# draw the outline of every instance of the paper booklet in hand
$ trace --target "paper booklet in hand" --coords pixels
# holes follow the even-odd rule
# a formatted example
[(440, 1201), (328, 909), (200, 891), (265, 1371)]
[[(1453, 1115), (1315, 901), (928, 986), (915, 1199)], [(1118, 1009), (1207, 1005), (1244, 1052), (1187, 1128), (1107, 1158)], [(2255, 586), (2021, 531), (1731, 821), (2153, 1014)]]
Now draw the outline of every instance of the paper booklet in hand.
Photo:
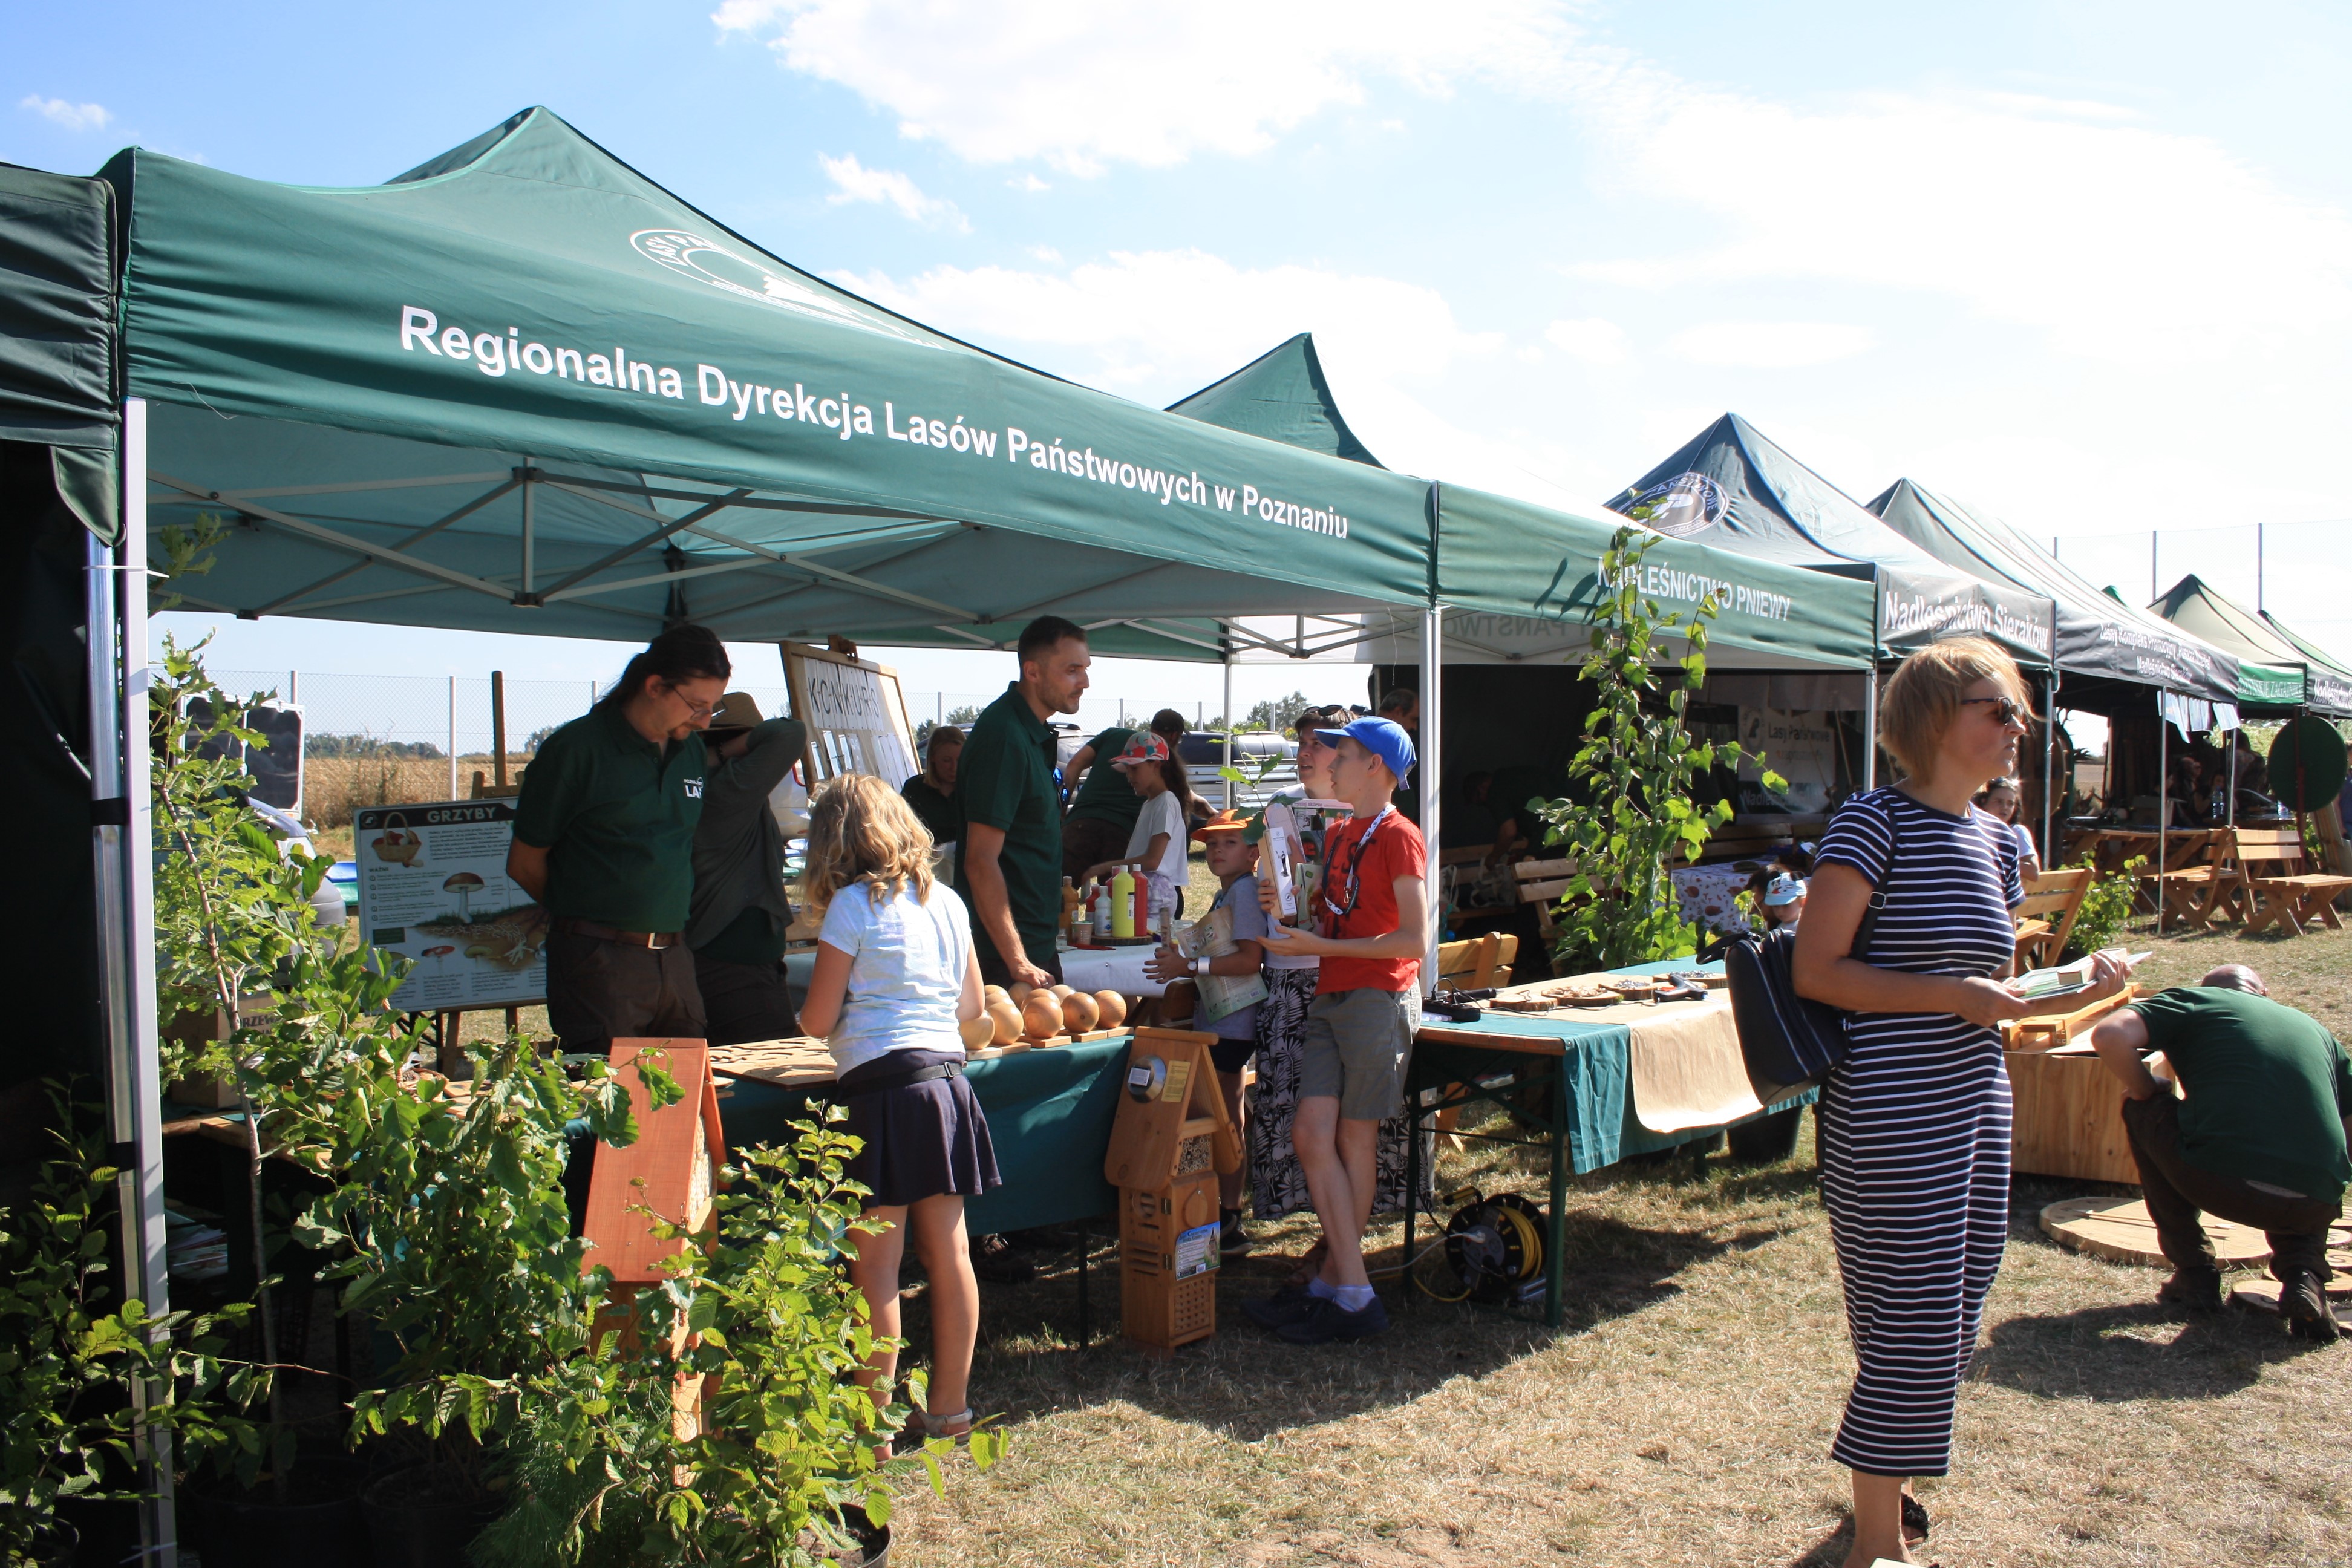
[(1264, 812), (1264, 840), (1278, 908), (1283, 917), (1296, 917), (1300, 910), (1295, 871), (1302, 857), (1303, 842), (1295, 814), (1288, 803), (1279, 800), (1267, 803)]
[[(1213, 1023), (1265, 999), (1268, 994), (1261, 971), (1244, 975), (1202, 974), (1192, 979), (1198, 991), (1200, 1013)], [(1223, 957), (1236, 951), (1232, 909), (1219, 906), (1178, 930), (1175, 940), (1176, 950), (1187, 959)]]
[[(2086, 956), (2073, 963), (2051, 968), (2035, 969), (2012, 978), (2007, 984), (2015, 994), (2032, 1000), (2062, 996), (2090, 988), (2093, 983), (2092, 973), (2093, 956)], [(2127, 963), (2135, 967), (2150, 955), (2147, 952), (2127, 955)]]

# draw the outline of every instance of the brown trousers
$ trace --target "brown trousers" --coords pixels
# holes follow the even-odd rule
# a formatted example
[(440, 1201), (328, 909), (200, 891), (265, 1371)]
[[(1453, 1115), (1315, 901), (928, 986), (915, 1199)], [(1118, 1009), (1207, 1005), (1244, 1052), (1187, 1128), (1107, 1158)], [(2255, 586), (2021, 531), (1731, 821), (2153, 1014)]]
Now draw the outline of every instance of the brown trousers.
[(2145, 1100), (2123, 1100), (2122, 1113), (2132, 1152), (2140, 1173), (2146, 1205), (2157, 1228), (2163, 1255), (2178, 1268), (2215, 1268), (2217, 1255), (2200, 1221), (2200, 1211), (2263, 1230), (2272, 1250), (2271, 1275), (2283, 1282), (2296, 1272), (2313, 1272), (2323, 1284), (2332, 1277), (2326, 1258), (2328, 1228), (2341, 1214), (2341, 1200), (2291, 1198), (2253, 1186), (2242, 1178), (2213, 1172), (2189, 1163), (2181, 1152), (2179, 1100), (2167, 1089)]
[(652, 1037), (704, 1038), (706, 1016), (691, 952), (680, 943), (658, 950), (590, 937), (559, 927), (550, 934), (546, 948), (549, 1020), (567, 1053), (608, 1053), (613, 1038)]

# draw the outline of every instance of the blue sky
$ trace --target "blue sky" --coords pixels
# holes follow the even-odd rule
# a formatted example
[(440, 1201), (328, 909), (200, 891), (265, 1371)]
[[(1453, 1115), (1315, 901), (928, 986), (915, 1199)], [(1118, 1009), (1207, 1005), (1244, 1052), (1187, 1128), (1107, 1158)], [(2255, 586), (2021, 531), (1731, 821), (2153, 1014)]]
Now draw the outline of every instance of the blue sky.
[[(2010, 520), (2136, 595), (2147, 585), (2147, 528), (2169, 529), (2161, 573), (2197, 569), (2251, 602), (2253, 523), (2270, 523), (2268, 604), (2326, 644), (2352, 653), (2347, 535), (2337, 473), (2352, 354), (2352, 113), (2333, 86), (2352, 74), (2352, 12), (2296, 5), (1556, 5), (1536, 0), (1038, 5), (959, 7), (911, 0), (726, 0), (692, 5), (302, 6), (9, 4), (0, 68), (0, 159), (81, 172), (131, 141), (257, 177), (326, 184), (377, 183), (532, 103), (548, 104), (621, 156), (773, 250), (945, 328), (1072, 378), (1163, 405), (1303, 328), (1314, 331), (1350, 420), (1391, 466), (1590, 511), (1724, 409), (1733, 407), (1861, 500), (1904, 474)], [(612, 650), (281, 623), (223, 628), (224, 663), (566, 674)], [(985, 657), (907, 656), (911, 684), (983, 690), (1003, 674)], [(1208, 672), (1126, 671), (1129, 688), (1215, 700)], [(1300, 683), (1288, 670), (1244, 677), (1244, 690)]]

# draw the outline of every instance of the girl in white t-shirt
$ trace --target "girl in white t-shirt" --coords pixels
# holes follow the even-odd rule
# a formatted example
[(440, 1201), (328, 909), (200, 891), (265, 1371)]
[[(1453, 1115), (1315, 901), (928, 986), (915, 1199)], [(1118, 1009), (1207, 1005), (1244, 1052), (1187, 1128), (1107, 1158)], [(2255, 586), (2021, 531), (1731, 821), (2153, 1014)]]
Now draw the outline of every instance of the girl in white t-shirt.
[[(881, 1230), (855, 1237), (851, 1276), (866, 1298), (876, 1336), (898, 1338), (900, 1260), (908, 1230), (929, 1277), (933, 1356), (925, 1410), (916, 1416), (928, 1436), (961, 1436), (972, 1427), (968, 1386), (980, 1308), (963, 1219), (964, 1199), (1001, 1184), (985, 1118), (962, 1071), (966, 1054), (958, 1024), (982, 1016), (982, 994), (966, 906), (931, 874), (929, 835), (902, 799), (877, 778), (851, 773), (827, 783), (812, 802), (804, 889), (809, 907), (824, 910), (814, 971), (799, 1016), (804, 1030), (828, 1042), (839, 1073), (835, 1098), (846, 1107), (848, 1131), (862, 1142), (845, 1173), (870, 1190), (864, 1215)], [(888, 1405), (895, 1380), (896, 1354), (878, 1350), (858, 1378), (880, 1408)]]
[(1150, 914), (1155, 921), (1163, 910), (1181, 911), (1183, 892), (1189, 875), (1190, 812), (1192, 799), (1183, 763), (1171, 754), (1166, 740), (1149, 731), (1139, 732), (1111, 764), (1126, 774), (1130, 786), (1142, 802), (1124, 858), (1089, 868), (1088, 878), (1106, 878), (1122, 865), (1135, 868), (1150, 883)]

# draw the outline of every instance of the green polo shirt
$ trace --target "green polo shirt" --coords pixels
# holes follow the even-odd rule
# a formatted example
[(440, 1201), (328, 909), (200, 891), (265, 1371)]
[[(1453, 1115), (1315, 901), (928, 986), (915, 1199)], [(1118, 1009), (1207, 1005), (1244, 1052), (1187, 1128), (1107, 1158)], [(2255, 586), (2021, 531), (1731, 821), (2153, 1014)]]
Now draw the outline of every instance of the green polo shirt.
[(936, 846), (955, 843), (961, 839), (963, 818), (961, 792), (960, 788), (953, 794), (942, 794), (924, 773), (918, 773), (906, 780), (900, 791), (903, 799), (930, 834)]
[(2147, 1026), (2150, 1044), (2164, 1053), (2184, 1093), (2179, 1113), (2182, 1157), (2203, 1169), (2281, 1186), (2323, 1201), (2336, 1201), (2352, 1176), (2342, 1120), (2352, 1115), (2352, 1061), (2330, 1032), (2308, 1016), (2267, 998), (2220, 987), (2175, 987), (2132, 1004)]
[(1132, 789), (1126, 773), (1109, 764), (1123, 752), (1137, 731), (1115, 726), (1101, 732), (1090, 742), (1095, 755), (1068, 814), (1071, 818), (1100, 820), (1130, 831), (1140, 814), (1141, 798)]
[[(1056, 739), (1053, 729), (1035, 716), (1016, 685), (982, 712), (966, 740), (956, 788), (964, 821), (1001, 828), (1005, 836), (999, 860), (1015, 927), (1030, 952), (1051, 954), (1062, 907), (1059, 795), (1055, 778)], [(958, 847), (956, 887), (969, 903), (973, 902), (963, 859), (969, 849), (968, 839)], [(975, 930), (979, 931), (979, 910), (972, 903)]]
[(581, 919), (628, 931), (682, 931), (688, 922), (693, 882), (692, 848), (701, 812), (706, 746), (699, 733), (668, 746), (645, 741), (614, 704), (602, 705), (550, 735), (524, 773), (513, 826), (517, 840), (550, 851), (545, 905), (556, 917)]

